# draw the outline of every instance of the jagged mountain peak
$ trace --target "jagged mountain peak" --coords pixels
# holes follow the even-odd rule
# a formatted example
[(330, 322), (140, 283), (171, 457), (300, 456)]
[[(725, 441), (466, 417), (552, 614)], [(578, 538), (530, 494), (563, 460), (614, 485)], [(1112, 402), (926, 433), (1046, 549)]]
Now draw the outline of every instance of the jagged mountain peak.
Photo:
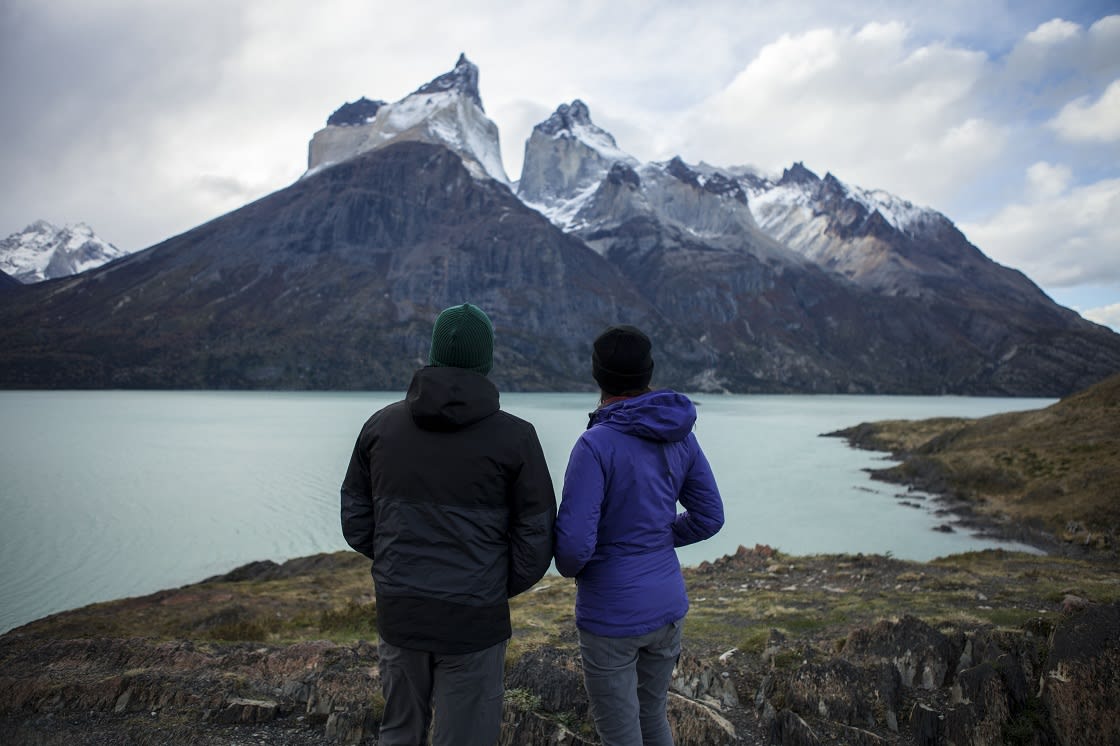
[(674, 156), (668, 163), (666, 167), (666, 172), (672, 176), (685, 183), (700, 188), (699, 174), (687, 166), (680, 156)]
[(550, 117), (537, 125), (536, 129), (547, 135), (555, 135), (565, 131), (573, 132), (576, 127), (581, 126), (588, 127), (593, 126), (591, 121), (589, 108), (582, 100), (576, 99), (570, 104), (562, 103)]
[(412, 95), (436, 93), (451, 90), (455, 90), (467, 95), (480, 109), (484, 110), (478, 87), (479, 77), (479, 68), (468, 60), (465, 53), (461, 53), (454, 68), (450, 71), (439, 76), (417, 89)]
[(476, 178), (490, 178), (507, 185), (509, 181), (502, 164), (497, 126), (484, 112), (478, 90), (478, 68), (463, 54), (453, 70), (437, 77), (397, 102), (388, 104), (363, 98), (342, 107), (331, 116), (326, 127), (315, 133), (309, 145), (308, 169), (303, 178), (361, 154), (403, 141), (419, 141), (443, 146), (459, 155)]
[[(592, 122), (589, 107), (577, 98), (569, 104), (561, 103), (553, 114), (535, 126), (526, 144), (522, 174), (518, 186), (518, 196), (558, 225), (567, 225), (579, 209), (581, 204), (608, 175), (616, 164), (624, 164), (632, 172), (640, 165), (638, 160), (620, 149), (612, 135)], [(629, 176), (618, 173), (614, 178), (637, 179), (636, 172)]]
[(628, 154), (620, 150), (613, 135), (595, 124), (591, 119), (589, 106), (579, 99), (575, 99), (569, 104), (561, 103), (554, 113), (534, 127), (533, 134), (538, 137), (560, 138), (574, 140), (595, 152), (600, 158), (610, 162), (622, 161), (634, 166), (638, 165), (638, 161)]
[(778, 183), (779, 185), (804, 184), (815, 184), (821, 180), (814, 172), (804, 166), (803, 162), (797, 161), (791, 167), (784, 170)]

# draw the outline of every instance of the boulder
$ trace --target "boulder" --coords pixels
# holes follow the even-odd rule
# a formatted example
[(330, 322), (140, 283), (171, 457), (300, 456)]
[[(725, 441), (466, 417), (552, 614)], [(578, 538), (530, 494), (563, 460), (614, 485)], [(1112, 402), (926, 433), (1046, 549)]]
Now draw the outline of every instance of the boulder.
[(1094, 605), (1061, 621), (1056, 627), (1051, 638), (1049, 656), (1040, 682), (1041, 699), (1061, 746), (1120, 743), (1120, 720), (1117, 716), (1117, 708), (1120, 701), (1120, 603)]
[(901, 678), (897, 670), (889, 664), (877, 664), (860, 668), (842, 658), (820, 663), (809, 663), (801, 666), (791, 677), (785, 699), (789, 707), (802, 715), (817, 716), (843, 724), (865, 728), (886, 725), (895, 731), (902, 694)]
[(858, 629), (849, 634), (844, 647), (845, 656), (852, 659), (883, 660), (897, 667), (903, 686), (934, 690), (944, 686), (954, 672), (962, 650), (955, 649), (949, 638), (919, 618), (908, 615), (896, 622), (883, 620), (870, 629)]
[(682, 654), (674, 671), (670, 689), (683, 696), (700, 701), (720, 709), (735, 707), (739, 704), (738, 696), (730, 676), (725, 677), (719, 669), (708, 662), (687, 654)]
[(506, 673), (505, 682), (506, 690), (522, 689), (539, 698), (541, 710), (551, 713), (568, 713), (581, 720), (588, 718), (588, 701), (582, 678), (582, 668), (578, 654), (567, 652), (551, 646), (544, 646), (521, 655)]

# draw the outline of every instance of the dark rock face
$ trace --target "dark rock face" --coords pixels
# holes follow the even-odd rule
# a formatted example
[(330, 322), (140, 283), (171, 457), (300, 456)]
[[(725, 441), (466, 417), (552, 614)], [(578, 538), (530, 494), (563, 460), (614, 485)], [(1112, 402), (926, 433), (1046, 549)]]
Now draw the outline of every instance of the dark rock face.
[(0, 293), (4, 293), (18, 287), (22, 284), (17, 280), (3, 271), (0, 271)]
[(588, 107), (583, 101), (576, 99), (570, 104), (561, 104), (549, 118), (538, 124), (535, 128), (544, 134), (552, 136), (564, 131), (571, 131), (575, 125), (590, 125), (591, 121)]
[(635, 170), (626, 164), (622, 163), (614, 163), (607, 174), (607, 182), (615, 186), (619, 186), (626, 185), (632, 188), (639, 188), (642, 184), (639, 176)]
[(530, 692), (539, 699), (539, 706), (542, 710), (553, 713), (569, 713), (582, 720), (588, 717), (588, 702), (583, 683), (581, 663), (578, 654), (546, 646), (520, 658), (506, 671), (506, 689), (521, 689)]
[(738, 201), (743, 204), (747, 204), (748, 200), (746, 194), (737, 180), (729, 178), (723, 174), (716, 173), (707, 179), (703, 186), (704, 190), (719, 195), (729, 195)]
[(483, 109), (478, 87), (479, 71), (477, 67), (466, 58), (465, 54), (461, 54), (453, 70), (438, 77), (417, 89), (416, 93), (435, 93), (450, 90), (457, 90), (467, 95), (477, 104), (479, 108)]
[(849, 636), (845, 649), (848, 654), (857, 657), (883, 660), (897, 669), (902, 685), (932, 690), (944, 686), (954, 672), (959, 653), (948, 638), (921, 620), (911, 616), (906, 616), (897, 623), (882, 622), (870, 630), (857, 630)]
[(381, 107), (386, 103), (380, 100), (372, 100), (362, 97), (356, 101), (346, 103), (330, 115), (327, 121), (327, 125), (338, 126), (345, 126), (366, 124), (374, 118)]
[(667, 172), (679, 180), (698, 189), (702, 188), (699, 179), (699, 174), (688, 167), (679, 156), (672, 158), (666, 169)]
[(792, 167), (785, 169), (779, 182), (780, 186), (794, 183), (805, 184), (814, 184), (821, 180), (816, 174), (804, 166), (803, 162), (795, 162)]

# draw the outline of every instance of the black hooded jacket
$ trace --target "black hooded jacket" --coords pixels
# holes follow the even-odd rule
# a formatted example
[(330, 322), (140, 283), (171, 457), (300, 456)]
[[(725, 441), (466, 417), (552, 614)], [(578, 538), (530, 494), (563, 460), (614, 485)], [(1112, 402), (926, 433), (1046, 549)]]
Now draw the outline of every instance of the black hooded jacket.
[(452, 654), (479, 651), (511, 637), (508, 598), (527, 590), (541, 578), (551, 563), (556, 502), (553, 486), (536, 432), (531, 424), (499, 409), (498, 391), (485, 376), (454, 367), (424, 367), (415, 373), (405, 400), (380, 409), (365, 423), (359, 436), (341, 490), (342, 531), (349, 545), (372, 560), (379, 635), (397, 647)]

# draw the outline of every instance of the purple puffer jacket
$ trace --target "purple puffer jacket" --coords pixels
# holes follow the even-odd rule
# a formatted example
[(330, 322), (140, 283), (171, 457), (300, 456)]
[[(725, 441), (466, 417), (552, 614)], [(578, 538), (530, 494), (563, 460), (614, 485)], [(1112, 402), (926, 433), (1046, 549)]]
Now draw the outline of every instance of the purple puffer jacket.
[[(667, 389), (608, 404), (593, 413), (588, 427), (573, 448), (564, 479), (563, 496), (555, 524), (555, 560), (561, 575), (577, 578), (576, 626), (603, 637), (640, 636), (686, 616), (688, 600), (675, 548), (706, 539), (718, 532), (724, 521), (722, 501), (710, 467), (692, 431), (696, 418), (695, 406), (687, 397)], [(677, 514), (678, 501), (685, 511)]]

